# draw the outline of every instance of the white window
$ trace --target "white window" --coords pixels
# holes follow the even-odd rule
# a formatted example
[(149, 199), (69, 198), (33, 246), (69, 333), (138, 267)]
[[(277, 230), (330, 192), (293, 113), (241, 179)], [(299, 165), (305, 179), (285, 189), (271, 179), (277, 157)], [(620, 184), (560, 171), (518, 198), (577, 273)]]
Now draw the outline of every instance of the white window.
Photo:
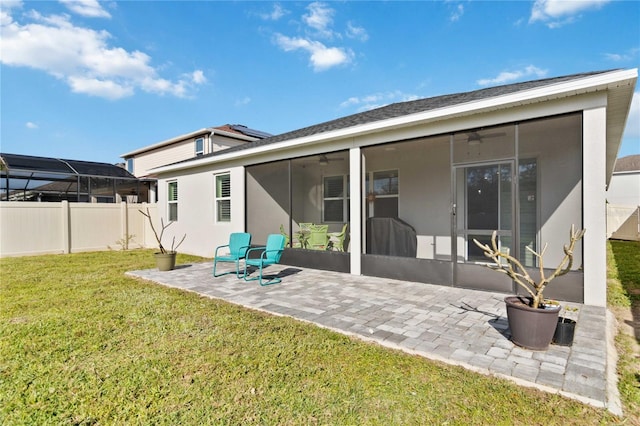
[(176, 221), (178, 220), (178, 186), (177, 181), (168, 182), (168, 218), (169, 222)]
[(196, 156), (200, 156), (204, 154), (204, 140), (203, 138), (199, 138), (195, 140), (195, 154)]
[(348, 221), (349, 213), (349, 181), (348, 176), (342, 175), (336, 176), (326, 176), (323, 180), (323, 222), (338, 222), (343, 223)]
[(126, 168), (129, 173), (134, 174), (134, 158), (132, 157), (133, 158), (128, 158), (126, 161)]
[(388, 170), (386, 171), (369, 172), (366, 179), (367, 195), (367, 217), (398, 217), (398, 199), (399, 189), (398, 170)]
[(231, 189), (230, 174), (215, 175), (215, 185), (216, 183), (215, 196), (216, 220), (218, 222), (229, 222), (231, 219)]

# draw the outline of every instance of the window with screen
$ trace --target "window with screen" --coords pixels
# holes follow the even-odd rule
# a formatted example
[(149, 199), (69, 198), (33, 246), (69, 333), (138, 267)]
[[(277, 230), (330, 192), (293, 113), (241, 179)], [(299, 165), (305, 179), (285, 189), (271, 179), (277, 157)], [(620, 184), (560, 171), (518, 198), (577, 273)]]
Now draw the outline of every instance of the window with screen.
[(216, 175), (215, 179), (216, 185), (215, 201), (216, 205), (216, 221), (221, 222), (229, 222), (231, 219), (231, 189), (230, 174), (224, 174), (220, 175)]
[(204, 154), (204, 140), (203, 138), (199, 138), (195, 140), (195, 154), (196, 156), (200, 156)]
[(168, 218), (169, 222), (178, 220), (178, 185), (177, 181), (168, 182)]
[(348, 221), (348, 208), (349, 204), (348, 199), (348, 177), (343, 175), (337, 176), (326, 176), (323, 180), (323, 222), (344, 222)]
[(398, 217), (398, 199), (399, 189), (398, 170), (389, 170), (385, 171), (368, 172), (366, 180), (366, 186), (368, 190), (367, 217)]

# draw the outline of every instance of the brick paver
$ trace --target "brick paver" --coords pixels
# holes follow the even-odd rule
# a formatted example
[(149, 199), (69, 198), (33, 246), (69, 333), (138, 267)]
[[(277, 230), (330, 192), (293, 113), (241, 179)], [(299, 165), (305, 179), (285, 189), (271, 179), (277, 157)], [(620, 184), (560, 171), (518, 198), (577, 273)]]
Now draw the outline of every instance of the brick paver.
[(246, 282), (232, 274), (213, 278), (211, 263), (196, 263), (165, 272), (154, 270), (132, 271), (127, 274), (167, 286), (179, 288), (273, 314), (289, 316), (389, 347), (471, 369), (489, 375), (496, 375), (513, 380), (520, 384), (553, 391), (598, 407), (607, 407), (612, 410), (620, 406), (616, 384), (607, 381), (608, 369), (615, 371), (615, 365), (608, 365), (607, 351), (615, 350), (608, 345), (606, 308), (571, 304), (579, 310), (567, 314), (578, 322), (572, 347), (552, 345), (544, 352), (529, 351), (513, 345), (510, 340), (503, 294), (323, 271), (275, 264), (264, 272), (282, 276), (281, 284), (261, 287), (255, 282)]

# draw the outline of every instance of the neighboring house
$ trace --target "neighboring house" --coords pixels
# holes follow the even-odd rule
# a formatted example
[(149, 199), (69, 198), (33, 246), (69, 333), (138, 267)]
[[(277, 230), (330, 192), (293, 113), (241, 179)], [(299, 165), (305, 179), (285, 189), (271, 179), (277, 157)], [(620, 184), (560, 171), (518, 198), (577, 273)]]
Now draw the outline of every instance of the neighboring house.
[(125, 161), (126, 169), (136, 177), (150, 177), (152, 169), (179, 161), (206, 155), (230, 148), (256, 141), (272, 135), (248, 128), (242, 125), (228, 125), (206, 128), (182, 135), (120, 155)]
[[(436, 284), (511, 293), (517, 290), (511, 280), (486, 268), (487, 261), (472, 240), (488, 241), (496, 229), (501, 248), (518, 258), (534, 274), (540, 262), (528, 249), (540, 252), (546, 244), (544, 267), (554, 267), (561, 261), (571, 225), (587, 228), (584, 239), (576, 246), (573, 271), (556, 279), (545, 296), (606, 307), (606, 245), (605, 188), (611, 178), (636, 83), (638, 69), (591, 72), (513, 84), (389, 105), (151, 170), (158, 180), (159, 215), (174, 222), (172, 233), (187, 234), (182, 251), (210, 257), (217, 245), (227, 244), (229, 232), (250, 231), (254, 244), (264, 244), (268, 234), (283, 231), (291, 238), (281, 261), (286, 264)], [(329, 232), (339, 232), (346, 223), (348, 236), (342, 251), (325, 250), (322, 245), (306, 248), (308, 223), (327, 225)]]
[(0, 201), (37, 201), (41, 202), (50, 201), (94, 202), (111, 203), (123, 201), (140, 202), (147, 202), (148, 187), (141, 181), (121, 167), (114, 164), (4, 153), (0, 153)]
[(616, 162), (611, 181), (607, 191), (607, 206), (608, 236), (615, 239), (633, 240), (640, 241), (640, 155), (636, 154), (619, 158)]
[(180, 161), (210, 154), (226, 149), (239, 146), (271, 136), (268, 133), (248, 128), (243, 125), (233, 125), (227, 124), (222, 126), (206, 128), (182, 135), (120, 155), (125, 161), (125, 168), (135, 176), (144, 180), (150, 189), (148, 199), (152, 202), (157, 201), (156, 188), (156, 180), (151, 171), (152, 169)]

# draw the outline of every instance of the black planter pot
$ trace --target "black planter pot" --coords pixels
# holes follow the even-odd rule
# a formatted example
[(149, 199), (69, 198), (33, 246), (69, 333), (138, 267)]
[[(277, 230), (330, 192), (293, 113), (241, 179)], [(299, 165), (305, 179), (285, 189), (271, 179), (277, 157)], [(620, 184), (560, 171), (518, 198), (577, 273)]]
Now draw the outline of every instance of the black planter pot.
[(571, 346), (573, 342), (574, 335), (576, 322), (573, 320), (565, 318), (559, 318), (556, 327), (552, 342), (555, 344), (563, 346)]
[(545, 308), (539, 308), (535, 309), (529, 306), (531, 298), (519, 296), (509, 296), (505, 298), (508, 321), (513, 343), (524, 348), (534, 350), (546, 350), (551, 342), (557, 325), (560, 306), (552, 306)]

